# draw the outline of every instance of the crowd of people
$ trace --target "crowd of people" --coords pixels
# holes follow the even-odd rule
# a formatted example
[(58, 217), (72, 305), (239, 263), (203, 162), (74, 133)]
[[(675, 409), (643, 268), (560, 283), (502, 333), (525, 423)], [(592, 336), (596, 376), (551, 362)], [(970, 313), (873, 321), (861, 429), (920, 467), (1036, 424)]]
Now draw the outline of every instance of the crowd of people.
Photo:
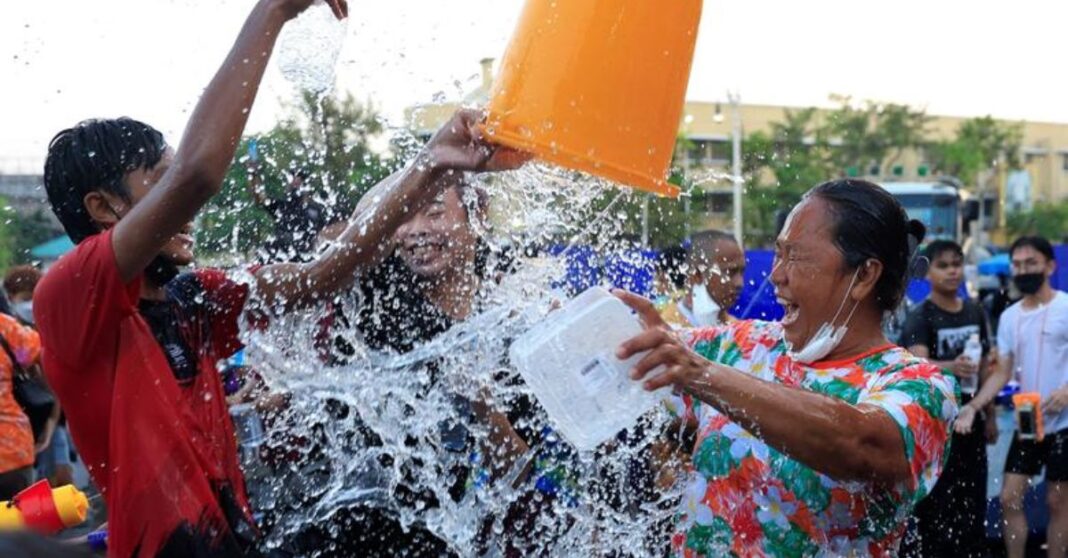
[[(493, 145), (480, 135), (478, 111), (461, 110), (432, 137), (409, 164), (372, 188), (346, 220), (330, 224), (302, 186), (309, 173), (296, 172), (284, 199), (269, 200), (253, 180), (252, 193), (277, 222), (278, 233), (262, 259), (244, 266), (248, 282), (211, 268), (182, 271), (194, 261), (193, 218), (221, 188), (282, 25), (312, 4), (311, 0), (262, 0), (253, 10), (226, 60), (200, 98), (177, 150), (151, 125), (127, 118), (85, 121), (58, 133), (49, 146), (44, 181), (52, 209), (76, 246), (44, 274), (31, 267), (12, 268), (2, 284), (10, 305), (0, 323), (0, 500), (9, 499), (39, 477), (60, 485), (73, 482), (72, 461), (81, 460), (106, 503), (109, 556), (146, 557), (454, 555), (460, 553), (426, 526), (404, 526), (388, 507), (357, 503), (294, 535), (289, 545), (263, 547), (265, 525), (254, 521), (219, 365), (242, 348), (242, 323), (259, 328), (298, 308), (325, 308), (322, 366), (345, 360), (355, 344), (404, 354), (477, 314), (508, 259), (490, 259), (484, 219), (491, 199), (470, 180), (472, 174), (511, 170), (525, 164), (527, 155)], [(815, 185), (789, 214), (776, 241), (771, 282), (786, 316), (774, 322), (733, 318), (729, 313), (741, 293), (746, 262), (740, 240), (720, 231), (695, 232), (685, 249), (666, 251), (654, 300), (616, 290), (642, 321), (643, 332), (618, 347), (617, 358), (641, 357), (631, 374), (649, 390), (671, 387), (672, 432), (648, 452), (649, 491), (685, 484), (674, 525), (652, 536), (648, 554), (768, 556), (984, 556), (988, 442), (997, 437), (994, 401), (1011, 378), (1041, 399), (1042, 432), (1023, 430), (1012, 442), (1003, 482), (1004, 538), (1009, 557), (1023, 556), (1029, 530), (1022, 503), (1029, 481), (1044, 470), (1049, 503), (1048, 555), (1063, 556), (1068, 548), (1068, 366), (1068, 296), (1050, 286), (1056, 263), (1048, 240), (1023, 236), (1010, 247), (1013, 282), (1022, 298), (1002, 313), (995, 333), (982, 307), (961, 296), (963, 251), (951, 241), (924, 242), (925, 231), (886, 190), (864, 180), (842, 179)], [(485, 476), (493, 483), (543, 444), (545, 419), (530, 400), (502, 408), (478, 400), (461, 403), (490, 433)], [(534, 504), (560, 493), (539, 480), (505, 521), (518, 543), (483, 552), (521, 555), (538, 533), (536, 515), (551, 508)], [(884, 317), (901, 306), (908, 283), (925, 269), (932, 294), (911, 310), (900, 340), (893, 344), (884, 333)], [(338, 304), (336, 294), (359, 292), (357, 307)], [(406, 495), (414, 509), (437, 505), (420, 494)], [(328, 1), (339, 18), (347, 14), (344, 0)], [(28, 394), (49, 392), (31, 404)]]

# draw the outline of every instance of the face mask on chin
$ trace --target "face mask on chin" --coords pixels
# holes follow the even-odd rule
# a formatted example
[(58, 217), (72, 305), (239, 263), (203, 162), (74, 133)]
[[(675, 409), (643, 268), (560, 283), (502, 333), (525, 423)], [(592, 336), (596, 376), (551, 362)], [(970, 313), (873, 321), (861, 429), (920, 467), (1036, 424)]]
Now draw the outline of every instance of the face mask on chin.
[(834, 325), (843, 310), (852, 289), (859, 275), (859, 267), (854, 275), (835, 315), (829, 323), (824, 323), (800, 350), (794, 351), (792, 346), (787, 341), (788, 356), (796, 362), (803, 364), (810, 364), (826, 357), (832, 350), (838, 346), (848, 331), (848, 325), (860, 301), (855, 302), (844, 323), (836, 328)]
[(1021, 274), (1013, 276), (1013, 281), (1017, 289), (1024, 295), (1033, 295), (1039, 292), (1046, 281), (1046, 277), (1044, 273), (1040, 272)]
[(25, 323), (32, 325), (34, 323), (32, 307), (32, 301), (21, 301), (23, 302), (18, 302), (11, 305), (14, 315)]

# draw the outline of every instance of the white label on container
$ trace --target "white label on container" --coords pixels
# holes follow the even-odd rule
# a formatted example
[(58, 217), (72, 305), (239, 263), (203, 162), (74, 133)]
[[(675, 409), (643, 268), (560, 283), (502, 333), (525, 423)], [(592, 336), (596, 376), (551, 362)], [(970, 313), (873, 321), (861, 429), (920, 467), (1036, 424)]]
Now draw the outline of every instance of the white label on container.
[(593, 396), (605, 390), (611, 383), (615, 374), (615, 370), (605, 359), (604, 355), (598, 355), (581, 369), (579, 376), (580, 382), (587, 394)]

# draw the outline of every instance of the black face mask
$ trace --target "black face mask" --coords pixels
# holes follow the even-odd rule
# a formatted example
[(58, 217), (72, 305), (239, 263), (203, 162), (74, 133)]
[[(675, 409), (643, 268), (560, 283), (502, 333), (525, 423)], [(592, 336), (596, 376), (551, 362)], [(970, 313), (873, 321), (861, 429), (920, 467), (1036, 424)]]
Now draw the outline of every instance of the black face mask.
[(1025, 295), (1032, 295), (1038, 292), (1044, 284), (1046, 279), (1045, 274), (1041, 272), (1031, 273), (1021, 274), (1013, 276), (1013, 281), (1018, 290)]

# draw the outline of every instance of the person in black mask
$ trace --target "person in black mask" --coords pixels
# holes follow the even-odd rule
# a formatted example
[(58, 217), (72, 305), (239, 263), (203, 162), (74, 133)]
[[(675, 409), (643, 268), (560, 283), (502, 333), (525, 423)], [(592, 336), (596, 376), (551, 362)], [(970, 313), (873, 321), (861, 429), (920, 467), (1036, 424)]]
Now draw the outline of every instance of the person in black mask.
[[(1056, 269), (1053, 248), (1047, 239), (1035, 236), (1025, 236), (1016, 240), (1010, 250), (1013, 282), (1024, 297), (1002, 314), (998, 329), (998, 350), (1002, 367), (1020, 383), (1021, 391), (1037, 393), (1041, 396), (1040, 409), (1045, 432), (1043, 440), (1020, 439), (1026, 428), (1020, 429), (1011, 446), (1005, 468), (1005, 477), (1001, 497), (1005, 519), (1004, 535), (1009, 558), (1024, 557), (1028, 527), (1023, 507), (1023, 497), (1031, 477), (1045, 470), (1050, 517), (1047, 533), (1050, 556), (1064, 556), (1068, 549), (1068, 363), (1068, 294), (1054, 289), (1049, 281)], [(968, 404), (961, 408), (961, 415), (974, 412)]]

